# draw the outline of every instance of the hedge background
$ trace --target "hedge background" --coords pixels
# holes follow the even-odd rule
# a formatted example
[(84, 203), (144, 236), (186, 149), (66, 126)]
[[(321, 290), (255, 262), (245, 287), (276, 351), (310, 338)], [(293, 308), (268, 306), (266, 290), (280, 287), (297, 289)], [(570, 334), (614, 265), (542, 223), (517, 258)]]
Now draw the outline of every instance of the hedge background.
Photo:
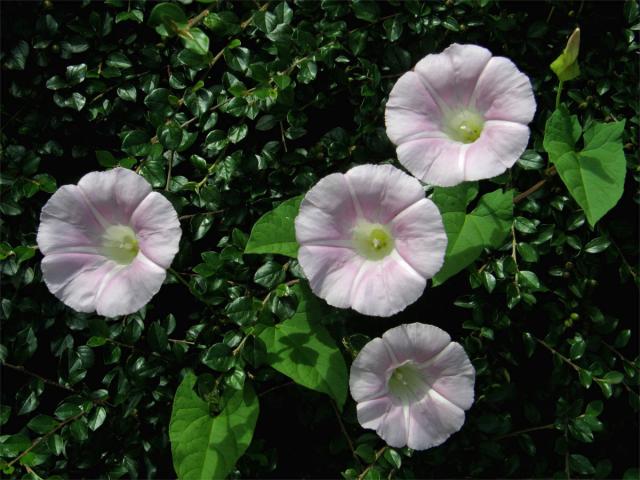
[[(221, 389), (250, 378), (259, 395), (261, 411), (252, 444), (237, 465), (236, 477), (337, 477), (342, 473), (348, 478), (559, 477), (638, 478), (638, 177), (638, 2), (509, 2), (465, 0), (440, 3), (303, 1), (188, 3), (180, 6), (209, 39), (208, 54), (200, 55), (175, 37), (163, 39), (148, 23), (152, 1), (62, 2), (2, 2), (2, 169), (0, 183), (2, 301), (0, 307), (2, 372), (0, 462), (9, 478), (174, 477), (167, 432), (173, 396), (186, 368), (199, 373), (199, 392), (214, 403)], [(442, 446), (420, 453), (385, 449), (382, 441), (357, 425), (353, 400), (338, 414), (327, 397), (297, 386), (265, 365), (260, 345), (243, 330), (258, 318), (290, 316), (292, 298), (281, 284), (302, 276), (295, 260), (241, 254), (254, 221), (282, 201), (303, 193), (324, 175), (363, 163), (395, 162), (395, 152), (384, 131), (384, 101), (397, 78), (428, 53), (438, 52), (453, 42), (479, 44), (513, 60), (532, 80), (538, 104), (529, 149), (513, 170), (481, 186), (488, 189), (504, 184), (521, 192), (546, 177), (545, 186), (516, 205), (513, 235), (499, 251), (485, 251), (474, 264), (439, 287), (427, 289), (421, 300), (393, 319), (364, 318), (351, 311), (328, 310), (325, 322), (349, 364), (365, 341), (400, 323), (418, 321), (438, 325), (463, 344), (477, 370), (476, 399), (462, 430)], [(171, 200), (181, 217), (184, 238), (173, 268), (189, 281), (195, 296), (172, 274), (159, 294), (141, 312), (114, 320), (74, 312), (55, 299), (42, 282), (35, 240), (40, 209), (58, 186), (76, 182), (85, 173), (119, 164), (136, 169)], [(624, 141), (628, 164), (625, 194), (617, 206), (592, 230), (557, 176), (544, 176), (547, 157), (542, 147), (543, 127), (554, 107), (556, 79), (548, 67), (577, 25), (582, 29), (581, 76), (566, 85), (563, 100), (584, 122), (627, 119)], [(535, 279), (514, 289), (517, 268), (535, 273)], [(35, 441), (38, 445), (15, 462)]]

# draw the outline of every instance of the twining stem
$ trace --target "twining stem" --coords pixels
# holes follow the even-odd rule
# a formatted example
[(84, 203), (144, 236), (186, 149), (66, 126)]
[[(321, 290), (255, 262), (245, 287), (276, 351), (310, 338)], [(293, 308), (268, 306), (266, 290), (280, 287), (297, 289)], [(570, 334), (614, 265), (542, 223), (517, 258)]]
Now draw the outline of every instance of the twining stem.
[(557, 174), (557, 170), (555, 166), (551, 166), (544, 174), (548, 177), (541, 180), (523, 192), (514, 197), (513, 202), (515, 205), (537, 191), (544, 186), (549, 179), (553, 176)]
[(364, 479), (366, 475), (369, 471), (375, 464), (378, 460), (384, 453), (388, 447), (385, 444), (385, 446), (379, 449), (375, 454), (374, 461), (366, 467), (364, 471), (359, 475), (358, 475), (357, 479), (360, 480)]
[(39, 379), (45, 383), (74, 393), (78, 393), (74, 389), (43, 377), (39, 375), (24, 368), (23, 366), (10, 364), (11, 363), (3, 362), (2, 365), (34, 377)]
[(353, 443), (346, 429), (341, 417), (334, 400), (331, 400), (331, 404), (335, 413), (337, 419), (341, 430), (344, 436), (351, 451), (352, 455), (358, 464), (362, 465), (359, 458), (356, 453), (354, 447)]
[(41, 443), (41, 442), (66, 425), (72, 422), (85, 415), (87, 412), (83, 411), (61, 422), (54, 428), (50, 431), (35, 440), (30, 447), (29, 447), (19, 455), (7, 464), (7, 468), (10, 467), (17, 462), (31, 451)]
[(556, 97), (555, 108), (558, 109), (560, 102), (561, 94), (564, 82), (561, 80), (560, 79), (558, 86), (557, 93)]
[(291, 381), (285, 383), (271, 387), (262, 392), (259, 393), (258, 396), (261, 397), (276, 390), (293, 385), (295, 385), (295, 382)]
[(181, 274), (180, 274), (172, 268), (168, 268), (169, 271), (184, 285), (191, 291), (191, 287), (189, 283), (183, 278)]
[(165, 191), (169, 191), (170, 184), (171, 180), (172, 170), (173, 161), (174, 163), (175, 150), (172, 150), (170, 155), (169, 157), (167, 175), (166, 183), (165, 187)]
[(495, 437), (493, 440), (496, 441), (508, 438), (535, 431), (544, 430), (554, 429), (555, 425), (552, 423), (549, 424), (533, 427), (523, 429), (519, 430), (506, 434)]

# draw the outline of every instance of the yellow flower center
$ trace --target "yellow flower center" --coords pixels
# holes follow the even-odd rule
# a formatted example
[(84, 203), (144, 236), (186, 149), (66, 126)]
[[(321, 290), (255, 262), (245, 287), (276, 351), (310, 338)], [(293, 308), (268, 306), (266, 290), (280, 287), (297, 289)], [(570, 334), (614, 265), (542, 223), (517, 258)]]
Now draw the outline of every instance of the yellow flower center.
[(127, 265), (131, 263), (139, 252), (139, 245), (135, 233), (131, 227), (124, 225), (112, 225), (107, 228), (102, 236), (102, 252), (108, 258), (119, 264)]
[(445, 117), (444, 127), (444, 131), (451, 139), (465, 144), (472, 143), (478, 139), (482, 132), (484, 124), (484, 120), (482, 116), (476, 112), (469, 110), (460, 110), (462, 111), (453, 112)]
[(366, 222), (361, 222), (353, 231), (352, 241), (357, 252), (364, 257), (370, 260), (379, 260), (390, 254), (394, 247), (394, 240), (389, 230), (386, 226), (379, 224), (374, 224)]

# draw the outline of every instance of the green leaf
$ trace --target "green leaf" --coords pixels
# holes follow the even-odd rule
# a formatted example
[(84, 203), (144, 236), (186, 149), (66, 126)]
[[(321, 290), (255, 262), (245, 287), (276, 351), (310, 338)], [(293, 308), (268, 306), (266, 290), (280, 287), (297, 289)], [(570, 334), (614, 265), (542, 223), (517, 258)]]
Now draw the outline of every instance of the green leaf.
[(86, 77), (87, 71), (87, 65), (83, 63), (78, 65), (71, 65), (66, 68), (66, 78), (70, 86), (71, 85), (75, 85), (80, 83), (84, 81)]
[(172, 120), (172, 121), (162, 125), (158, 128), (158, 138), (160, 142), (166, 149), (171, 150), (176, 150), (180, 146), (182, 139), (183, 133), (182, 129), (178, 123)]
[(477, 193), (477, 185), (473, 183), (465, 183), (454, 187), (446, 188), (437, 187), (434, 191), (433, 200), (440, 209), (448, 239), (448, 244), (443, 267), (434, 278), (434, 285), (440, 284), (463, 269), (477, 258), (484, 248), (498, 248), (509, 233), (513, 214), (513, 191), (503, 192), (499, 190), (483, 195), (480, 199), (476, 208), (468, 214), (465, 209)]
[(611, 243), (609, 239), (603, 236), (592, 239), (584, 247), (584, 252), (594, 254), (599, 253), (605, 250), (609, 247)]
[(198, 28), (191, 28), (180, 33), (181, 38), (185, 47), (190, 50), (199, 55), (206, 55), (209, 50), (209, 38), (203, 31)]
[(270, 253), (285, 255), (295, 258), (299, 247), (295, 235), (294, 220), (298, 213), (300, 203), (303, 197), (297, 196), (284, 202), (274, 209), (261, 217), (255, 224), (252, 229), (249, 240), (245, 248), (245, 253), (253, 253), (257, 254)]
[(594, 121), (584, 133), (584, 147), (580, 152), (576, 151), (576, 144), (580, 136), (581, 128), (576, 116), (570, 115), (565, 106), (560, 106), (547, 121), (543, 146), (549, 154), (549, 159), (556, 166), (558, 173), (576, 202), (584, 209), (587, 219), (592, 226), (616, 204), (622, 195), (626, 170), (626, 163), (621, 140), (625, 124), (624, 120), (607, 124)]
[(66, 97), (56, 93), (53, 98), (55, 104), (62, 108), (70, 108), (78, 111), (82, 110), (86, 103), (86, 98), (81, 94), (77, 92), (73, 92), (70, 96)]
[(258, 284), (266, 288), (271, 289), (284, 281), (286, 276), (282, 266), (276, 262), (272, 261), (268, 261), (257, 270), (254, 276), (254, 281)]
[(97, 430), (104, 422), (106, 418), (107, 412), (104, 406), (97, 406), (91, 413), (88, 420), (88, 427), (93, 431)]
[(122, 142), (121, 150), (126, 153), (133, 156), (143, 156), (148, 154), (151, 148), (150, 137), (146, 132), (139, 130), (133, 130), (125, 135)]
[(211, 416), (209, 404), (197, 396), (193, 389), (196, 382), (196, 375), (188, 373), (176, 391), (172, 411), (169, 432), (174, 467), (180, 480), (218, 479), (226, 477), (233, 469), (237, 460), (241, 457), (251, 442), (259, 411), (259, 404), (250, 382), (246, 381), (243, 390), (238, 391), (234, 390), (223, 409), (217, 416)]
[(157, 32), (162, 36), (168, 36), (174, 33), (177, 25), (187, 22), (188, 18), (182, 8), (175, 3), (163, 2), (158, 4), (152, 9), (148, 19), (148, 24), (153, 27), (155, 27)]
[(582, 455), (578, 454), (571, 454), (569, 458), (569, 465), (572, 471), (582, 475), (590, 475), (596, 472), (589, 459)]
[(605, 382), (609, 384), (617, 384), (621, 383), (624, 379), (624, 374), (620, 372), (616, 371), (609, 371), (604, 375), (603, 380)]
[(259, 334), (259, 338), (265, 343), (267, 351), (267, 361), (273, 368), (286, 375), (300, 385), (330, 395), (341, 408), (347, 397), (348, 374), (343, 356), (329, 333), (321, 324), (324, 315), (319, 302), (307, 287), (298, 284), (292, 288), (299, 300), (298, 307), (295, 314), (287, 320), (274, 326), (268, 326)]
[(129, 85), (130, 86), (125, 86), (117, 88), (117, 94), (122, 100), (131, 102), (135, 102), (137, 98), (137, 92), (135, 86)]
[(59, 421), (49, 416), (45, 415), (38, 415), (29, 421), (27, 427), (33, 431), (39, 434), (44, 434), (49, 432), (59, 425)]

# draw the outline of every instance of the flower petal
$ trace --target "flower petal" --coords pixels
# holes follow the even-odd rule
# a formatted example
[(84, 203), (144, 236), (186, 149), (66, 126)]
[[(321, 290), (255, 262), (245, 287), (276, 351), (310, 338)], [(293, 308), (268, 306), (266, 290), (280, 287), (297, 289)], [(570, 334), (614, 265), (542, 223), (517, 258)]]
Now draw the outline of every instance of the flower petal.
[(415, 72), (410, 71), (400, 77), (390, 92), (385, 111), (386, 132), (390, 140), (397, 145), (409, 140), (418, 138), (441, 137), (445, 136), (441, 129), (442, 113), (439, 106), (425, 88)]
[(169, 200), (157, 192), (152, 192), (144, 198), (131, 215), (131, 223), (138, 239), (140, 248), (146, 257), (165, 269), (169, 267), (178, 251), (180, 239), (182, 233), (176, 212)]
[(426, 198), (423, 198), (397, 215), (390, 224), (395, 243), (395, 247), (399, 254), (419, 273), (426, 278), (431, 278), (439, 271), (442, 266), (447, 245), (447, 238), (440, 212), (434, 203)]
[(325, 299), (328, 304), (340, 308), (346, 308), (351, 306), (351, 293), (354, 286), (354, 281), (365, 260), (354, 251), (346, 248), (310, 245), (302, 245), (298, 253), (298, 259), (303, 268), (313, 292), (320, 297)]
[(64, 303), (74, 309), (81, 312), (93, 312), (96, 307), (96, 294), (117, 268), (116, 264), (98, 255), (75, 253), (55, 253), (44, 256), (41, 265), (44, 281), (51, 292)]
[(459, 431), (464, 423), (465, 417), (464, 411), (457, 406), (442, 397), (434, 391), (431, 391), (422, 401), (410, 406), (410, 426), (407, 445), (411, 448), (417, 450), (422, 450), (440, 445), (449, 438), (452, 433)]
[(141, 176), (130, 170), (123, 168), (116, 168), (102, 172), (90, 172), (80, 179), (78, 186), (96, 211), (111, 225), (119, 224), (127, 225), (132, 213), (140, 203), (152, 190), (151, 185)]
[(449, 334), (443, 330), (433, 325), (418, 323), (404, 324), (393, 328), (385, 332), (382, 337), (396, 359), (396, 364), (400, 364), (409, 360), (420, 363), (427, 361), (435, 356), (449, 345), (451, 341)]
[(452, 186), (464, 181), (464, 157), (467, 145), (449, 139), (428, 138), (409, 141), (398, 146), (397, 153), (399, 161), (410, 173), (423, 182), (439, 186)]
[(408, 437), (408, 429), (409, 425), (407, 413), (408, 407), (404, 407), (400, 405), (393, 404), (386, 414), (382, 419), (379, 424), (376, 432), (389, 446), (399, 448), (407, 445)]
[(131, 264), (121, 267), (97, 293), (96, 311), (100, 315), (111, 317), (130, 314), (135, 312), (141, 308), (159, 291), (166, 276), (166, 271), (148, 258), (140, 251)]
[(357, 219), (357, 215), (348, 185), (344, 174), (336, 173), (327, 176), (320, 180), (306, 195), (300, 206), (299, 213), (295, 220), (295, 228), (297, 241), (301, 245), (323, 245), (327, 241), (344, 240), (351, 241), (352, 230)]
[(374, 223), (387, 224), (393, 217), (406, 208), (424, 198), (424, 190), (418, 181), (400, 170), (390, 165), (362, 165), (350, 169), (345, 175), (356, 202), (356, 208), (367, 221)]
[(350, 377), (349, 382), (351, 394), (356, 402), (360, 402), (378, 397), (387, 393), (387, 383), (386, 372), (391, 367), (393, 359), (389, 356), (388, 350), (381, 338), (376, 338), (365, 345), (358, 354), (351, 366)]
[(479, 77), (491, 58), (491, 51), (476, 45), (462, 45), (454, 43), (441, 53), (428, 55), (415, 65), (415, 71), (425, 87), (439, 103), (453, 108), (468, 105)]
[(530, 132), (528, 127), (518, 123), (502, 121), (486, 121), (481, 136), (467, 148), (465, 162), (465, 180), (476, 180), (494, 177), (504, 172), (514, 164), (527, 147)]
[(377, 316), (390, 316), (403, 310), (418, 299), (422, 294), (426, 285), (426, 280), (407, 263), (397, 252), (393, 251), (391, 254), (379, 261), (366, 261), (355, 279), (350, 298), (352, 308), (357, 311), (366, 315)]
[(394, 408), (391, 401), (386, 396), (381, 398), (364, 401), (357, 404), (357, 415), (358, 421), (363, 428), (378, 430), (387, 413), (392, 408)]
[(463, 410), (469, 409), (474, 400), (475, 370), (462, 346), (456, 342), (451, 342), (441, 352), (425, 362), (420, 369), (425, 375), (431, 386), (438, 394)]
[(477, 109), (481, 112), (486, 120), (501, 120), (526, 124), (531, 122), (535, 114), (536, 104), (530, 80), (524, 73), (520, 72), (510, 59), (502, 57), (493, 57), (488, 63), (479, 78), (473, 94), (473, 100)]
[(90, 249), (94, 252), (98, 244), (99, 237), (102, 233), (103, 228), (88, 206), (80, 190), (74, 185), (65, 185), (58, 189), (46, 203), (41, 212), (37, 240), (40, 251), (45, 255), (56, 252), (69, 252)]

